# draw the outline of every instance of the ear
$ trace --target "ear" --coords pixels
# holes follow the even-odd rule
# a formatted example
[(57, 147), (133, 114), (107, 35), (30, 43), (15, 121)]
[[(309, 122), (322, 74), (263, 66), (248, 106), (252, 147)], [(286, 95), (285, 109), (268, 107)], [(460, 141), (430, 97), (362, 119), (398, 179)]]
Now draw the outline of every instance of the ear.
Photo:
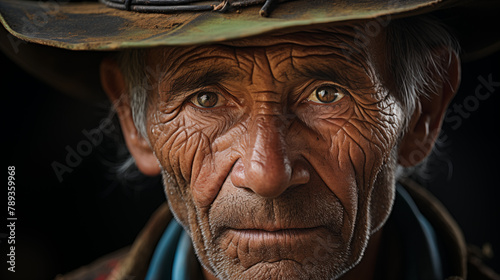
[(441, 76), (434, 73), (433, 77), (437, 77), (437, 87), (419, 98), (418, 102), (409, 124), (408, 129), (401, 142), (400, 141), (398, 163), (406, 167), (413, 166), (419, 163), (429, 155), (440, 132), (441, 126), (447, 107), (457, 91), (460, 81), (460, 61), (457, 53), (446, 48), (442, 47), (433, 51), (437, 56), (441, 58), (439, 62), (442, 63), (444, 75)]
[(146, 139), (139, 134), (134, 123), (130, 106), (127, 96), (128, 88), (118, 64), (113, 59), (106, 58), (101, 62), (100, 69), (100, 75), (103, 88), (116, 110), (127, 147), (133, 157), (138, 168), (144, 175), (154, 176), (160, 174), (161, 170), (157, 159), (149, 145)]

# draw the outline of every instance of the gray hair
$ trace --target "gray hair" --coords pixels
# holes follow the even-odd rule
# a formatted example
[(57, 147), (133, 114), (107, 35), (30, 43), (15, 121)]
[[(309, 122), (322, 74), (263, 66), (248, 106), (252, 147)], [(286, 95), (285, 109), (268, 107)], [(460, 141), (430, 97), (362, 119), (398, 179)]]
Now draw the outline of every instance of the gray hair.
[[(388, 63), (390, 75), (394, 80), (395, 95), (401, 104), (405, 117), (400, 141), (407, 130), (409, 122), (417, 105), (418, 98), (427, 97), (428, 93), (435, 92), (436, 87), (440, 86), (436, 78), (445, 76), (452, 57), (452, 52), (459, 53), (460, 49), (458, 41), (443, 23), (428, 16), (417, 16), (394, 20), (387, 28)], [(430, 178), (428, 166), (431, 157), (435, 155), (435, 150), (442, 144), (438, 138), (432, 153), (419, 164), (412, 167), (404, 167), (398, 164), (396, 172), (396, 179), (411, 176), (420, 181), (426, 181)], [(442, 57), (442, 53), (436, 52), (438, 47), (449, 48), (448, 57)], [(446, 155), (440, 152), (441, 157)]]
[[(401, 104), (406, 115), (405, 125), (409, 121), (415, 109), (418, 98), (425, 96), (430, 92), (434, 92), (434, 89), (438, 86), (436, 77), (443, 77), (451, 61), (451, 56), (452, 52), (459, 53), (459, 46), (458, 42), (441, 22), (426, 16), (397, 19), (387, 26), (387, 30), (388, 62), (390, 75), (394, 79), (395, 95)], [(446, 58), (441, 57), (441, 53), (435, 52), (437, 47), (449, 48), (449, 56)], [(447, 64), (443, 63), (443, 59), (447, 59)]]
[(132, 117), (137, 130), (141, 136), (148, 140), (146, 127), (147, 115), (148, 93), (151, 87), (150, 82), (151, 78), (147, 71), (146, 60), (146, 50), (142, 49), (134, 49), (130, 50), (126, 50), (118, 53), (117, 59), (118, 63), (128, 87), (128, 91), (124, 98), (128, 98), (132, 113)]
[[(149, 143), (146, 126), (147, 118), (148, 96), (148, 90), (151, 86), (149, 82), (150, 78), (147, 72), (146, 55), (146, 50), (142, 49), (133, 49), (129, 50), (125, 50), (118, 53), (115, 58), (122, 72), (128, 91), (116, 102), (123, 102), (122, 99), (126, 99), (129, 103), (131, 108), (133, 121), (138, 133)], [(134, 177), (129, 174), (137, 174), (137, 169), (135, 164), (135, 160), (129, 153), (123, 162), (120, 163), (116, 170), (119, 177), (123, 181), (127, 181), (125, 178)]]
[[(438, 47), (444, 47), (458, 53), (459, 49), (458, 43), (445, 26), (438, 21), (427, 16), (418, 16), (409, 18), (393, 19), (386, 28), (388, 65), (387, 69), (393, 81), (394, 94), (401, 105), (405, 114), (405, 128), (415, 109), (418, 98), (433, 90), (437, 86), (435, 77), (444, 75), (447, 68), (440, 54), (433, 51)], [(148, 104), (148, 89), (150, 89), (148, 73), (145, 60), (147, 50), (141, 49), (123, 50), (118, 56), (118, 61), (129, 89), (128, 96), (135, 125), (140, 135), (147, 139), (146, 119)], [(133, 159), (129, 159), (124, 166), (123, 170), (133, 164)], [(397, 173), (402, 173), (401, 167)], [(448, 63), (452, 62), (449, 56)]]

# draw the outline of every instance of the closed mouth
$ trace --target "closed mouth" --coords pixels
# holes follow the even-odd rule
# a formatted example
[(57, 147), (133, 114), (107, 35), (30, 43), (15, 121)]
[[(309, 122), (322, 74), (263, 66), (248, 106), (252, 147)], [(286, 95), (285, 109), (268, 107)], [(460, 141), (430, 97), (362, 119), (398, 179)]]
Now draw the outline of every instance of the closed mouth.
[(266, 228), (267, 229), (259, 228), (237, 229), (229, 229), (230, 232), (238, 235), (242, 238), (257, 239), (268, 240), (273, 239), (296, 238), (304, 236), (308, 236), (312, 234), (315, 234), (324, 227), (313, 227), (311, 228), (287, 228), (283, 229), (277, 228), (272, 229)]

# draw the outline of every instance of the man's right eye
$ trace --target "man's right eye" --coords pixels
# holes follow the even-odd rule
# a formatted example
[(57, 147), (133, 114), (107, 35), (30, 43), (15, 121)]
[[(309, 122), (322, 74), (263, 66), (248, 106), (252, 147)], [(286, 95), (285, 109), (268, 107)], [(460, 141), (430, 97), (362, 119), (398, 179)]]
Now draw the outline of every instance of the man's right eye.
[(190, 102), (196, 106), (202, 108), (212, 108), (221, 106), (225, 104), (226, 99), (219, 94), (214, 92), (200, 92), (196, 94), (191, 98)]

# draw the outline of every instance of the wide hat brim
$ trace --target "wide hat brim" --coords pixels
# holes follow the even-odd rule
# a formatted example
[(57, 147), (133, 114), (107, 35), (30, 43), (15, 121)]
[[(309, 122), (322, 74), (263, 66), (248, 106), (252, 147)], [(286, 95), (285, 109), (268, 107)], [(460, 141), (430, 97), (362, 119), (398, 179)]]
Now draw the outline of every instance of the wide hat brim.
[[(282, 3), (273, 11), (270, 17), (259, 16), (259, 6), (253, 6), (230, 12), (223, 13), (210, 11), (204, 12), (186, 12), (171, 14), (138, 13), (110, 8), (101, 3), (66, 3), (31, 1), (17, 1), (1, 0), (0, 5), (0, 19), (5, 30), (0, 30), (0, 48), (27, 70), (61, 90), (73, 95), (87, 99), (101, 99), (103, 95), (100, 86), (97, 68), (104, 53), (95, 51), (115, 51), (127, 48), (142, 48), (158, 46), (171, 46), (205, 44), (248, 37), (287, 28), (374, 18), (387, 15), (391, 19), (433, 12), (454, 29), (468, 58), (475, 58), (492, 52), (500, 48), (500, 36), (498, 20), (500, 1), (409, 0), (401, 1), (365, 1), (361, 0), (349, 1), (305, 1), (299, 0)], [(20, 43), (19, 39), (28, 44)], [(67, 51), (76, 50), (81, 52)]]

